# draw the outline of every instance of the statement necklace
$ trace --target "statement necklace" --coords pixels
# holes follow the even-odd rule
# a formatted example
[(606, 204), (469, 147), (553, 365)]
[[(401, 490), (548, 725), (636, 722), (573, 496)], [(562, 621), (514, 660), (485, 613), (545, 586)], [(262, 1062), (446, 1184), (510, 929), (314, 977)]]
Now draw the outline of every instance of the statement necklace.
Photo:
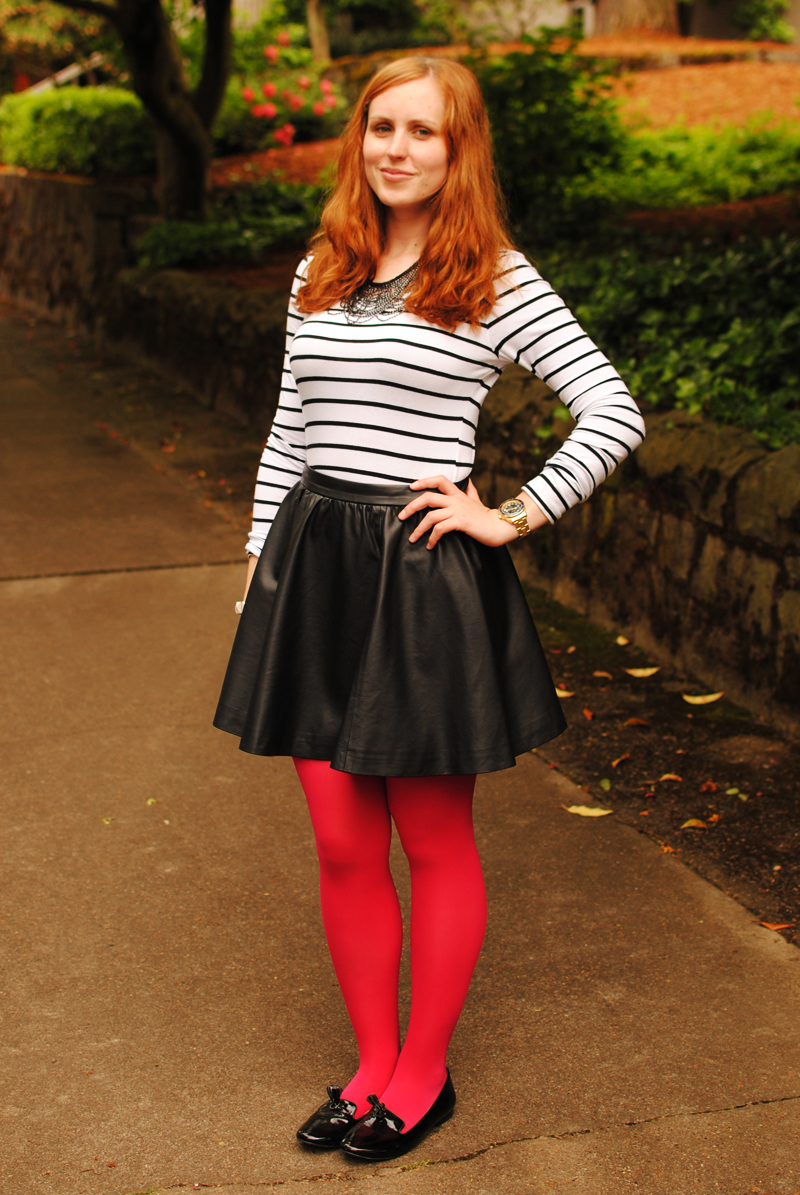
[(363, 324), (373, 319), (387, 320), (404, 310), (404, 294), (417, 275), (419, 264), (417, 261), (404, 272), (387, 282), (379, 283), (368, 281), (346, 298), (341, 305), (348, 324)]

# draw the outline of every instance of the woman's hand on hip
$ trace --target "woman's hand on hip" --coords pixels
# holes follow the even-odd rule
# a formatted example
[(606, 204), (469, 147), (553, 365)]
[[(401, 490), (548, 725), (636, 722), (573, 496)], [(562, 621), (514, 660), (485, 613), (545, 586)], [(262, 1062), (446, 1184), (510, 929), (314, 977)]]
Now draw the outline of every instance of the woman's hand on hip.
[[(514, 525), (499, 517), (498, 511), (483, 504), (471, 479), (465, 492), (444, 476), (435, 476), (414, 481), (409, 488), (423, 491), (400, 511), (399, 517), (404, 520), (418, 511), (429, 508), (427, 513), (409, 537), (410, 542), (415, 542), (430, 530), (427, 546), (431, 550), (443, 535), (454, 530), (462, 531), (487, 546), (500, 546), (518, 538), (518, 532)], [(525, 494), (520, 494), (528, 515), (528, 522), (532, 531), (548, 521), (540, 508)]]

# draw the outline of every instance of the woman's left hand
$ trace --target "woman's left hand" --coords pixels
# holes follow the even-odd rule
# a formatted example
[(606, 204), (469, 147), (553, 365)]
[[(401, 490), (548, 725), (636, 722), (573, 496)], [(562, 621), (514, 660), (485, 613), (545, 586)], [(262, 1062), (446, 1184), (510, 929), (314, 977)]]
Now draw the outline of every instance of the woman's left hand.
[[(514, 525), (499, 517), (497, 509), (488, 508), (482, 503), (471, 478), (465, 493), (444, 476), (434, 476), (411, 483), (410, 489), (426, 491), (405, 506), (398, 516), (403, 519), (426, 507), (431, 508), (409, 537), (410, 542), (415, 542), (430, 530), (427, 546), (431, 550), (443, 535), (452, 530), (461, 530), (486, 546), (500, 546), (518, 538), (518, 531)], [(539, 507), (525, 494), (521, 494), (528, 516), (528, 522), (532, 531), (548, 521)]]

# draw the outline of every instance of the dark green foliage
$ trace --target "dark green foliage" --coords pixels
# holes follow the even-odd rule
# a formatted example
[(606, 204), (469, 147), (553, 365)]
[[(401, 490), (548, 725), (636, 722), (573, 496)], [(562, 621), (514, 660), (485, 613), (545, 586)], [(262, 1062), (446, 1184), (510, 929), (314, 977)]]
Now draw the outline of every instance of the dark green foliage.
[(732, 23), (749, 39), (791, 43), (794, 39), (794, 31), (789, 23), (784, 19), (790, 8), (789, 0), (740, 0), (733, 8)]
[(282, 249), (303, 246), (313, 232), (318, 221), (322, 187), (298, 185), (266, 180), (225, 192), (216, 198), (209, 220), (202, 224), (186, 221), (165, 221), (153, 226), (140, 240), (137, 247), (139, 265), (157, 268), (168, 268), (218, 264), (253, 264), (263, 259), (268, 249), (278, 244)]
[(670, 249), (662, 240), (622, 237), (616, 245), (593, 253), (563, 248), (549, 255), (541, 270), (613, 362), (642, 406), (705, 412), (718, 422), (748, 428), (771, 447), (800, 442), (800, 240), (783, 235), (772, 240), (743, 239), (730, 249), (714, 245), (686, 245)]
[(155, 167), (155, 142), (153, 125), (137, 97), (130, 92), (119, 88), (65, 87), (32, 94), (22, 93), (4, 98), (0, 104), (0, 161), (46, 171), (91, 175), (122, 174), (136, 175), (151, 172)]
[(489, 55), (476, 56), (466, 62), (478, 75), (492, 126), (497, 164), (513, 225), (528, 237), (545, 238), (574, 227), (594, 223), (610, 206), (607, 197), (586, 187), (595, 172), (614, 169), (621, 163), (625, 136), (609, 93), (609, 69), (575, 52), (577, 39), (564, 46), (564, 30), (545, 30), (538, 35), (521, 38), (530, 49), (497, 57)]

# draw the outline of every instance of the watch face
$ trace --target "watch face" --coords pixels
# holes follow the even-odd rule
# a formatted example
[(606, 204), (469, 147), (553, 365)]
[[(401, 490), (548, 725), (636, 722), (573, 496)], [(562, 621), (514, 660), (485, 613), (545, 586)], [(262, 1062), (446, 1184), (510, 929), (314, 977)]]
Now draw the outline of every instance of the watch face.
[(513, 518), (525, 513), (525, 508), (524, 503), (518, 499), (511, 499), (502, 503), (499, 508), (502, 515), (507, 518)]

